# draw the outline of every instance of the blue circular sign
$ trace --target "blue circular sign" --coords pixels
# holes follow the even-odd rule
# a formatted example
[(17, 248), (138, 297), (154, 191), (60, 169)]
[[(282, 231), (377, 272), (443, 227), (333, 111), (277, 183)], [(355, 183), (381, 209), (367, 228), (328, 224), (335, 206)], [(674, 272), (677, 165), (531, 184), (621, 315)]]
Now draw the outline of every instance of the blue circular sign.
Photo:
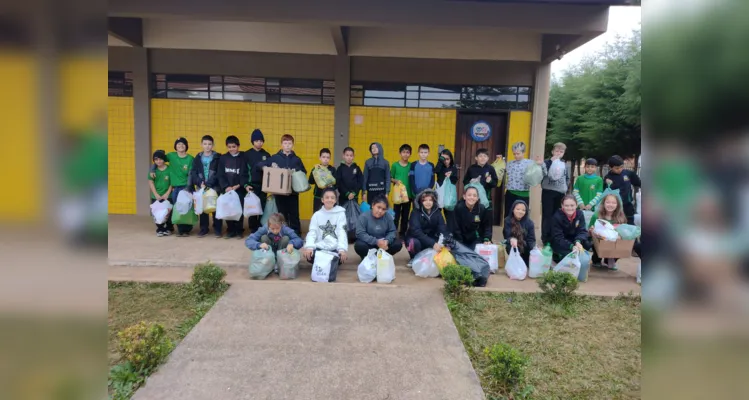
[(475, 142), (482, 142), (487, 140), (491, 137), (492, 131), (491, 126), (486, 122), (481, 120), (474, 123), (471, 128), (471, 136)]

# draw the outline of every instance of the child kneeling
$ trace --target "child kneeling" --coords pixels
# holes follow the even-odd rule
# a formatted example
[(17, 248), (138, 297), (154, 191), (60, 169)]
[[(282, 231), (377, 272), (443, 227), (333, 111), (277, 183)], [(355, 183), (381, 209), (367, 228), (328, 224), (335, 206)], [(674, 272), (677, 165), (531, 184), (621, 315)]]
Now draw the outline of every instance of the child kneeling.
[(391, 255), (394, 255), (400, 251), (403, 245), (401, 241), (396, 238), (396, 229), (393, 218), (387, 211), (388, 207), (388, 201), (386, 195), (379, 195), (371, 200), (371, 210), (361, 214), (357, 222), (356, 235), (356, 241), (354, 245), (355, 252), (360, 256), (362, 260), (367, 256), (370, 249), (382, 249)]
[(568, 194), (563, 197), (561, 204), (561, 208), (553, 215), (551, 231), (551, 246), (554, 253), (553, 258), (555, 262), (559, 262), (564, 257), (575, 249), (581, 252), (584, 250), (591, 250), (592, 246), (582, 211), (577, 209), (577, 203), (574, 196)]
[(285, 219), (281, 213), (275, 213), (269, 217), (267, 225), (263, 226), (247, 238), (245, 243), (247, 248), (251, 250), (272, 250), (273, 254), (280, 250), (286, 249), (288, 253), (295, 249), (301, 249), (304, 243), (301, 238), (289, 227), (285, 223)]
[(440, 251), (442, 247), (438, 242), (440, 234), (447, 236), (447, 228), (441, 211), (437, 206), (437, 195), (435, 191), (430, 189), (426, 189), (417, 195), (414, 204), (414, 210), (411, 214), (406, 237), (405, 244), (411, 260), (407, 266), (412, 268), (412, 261), (415, 255), (421, 251), (428, 248), (432, 248), (436, 251)]
[(330, 187), (323, 190), (322, 195), (322, 202), (323, 206), (313, 214), (304, 246), (303, 255), (310, 263), (314, 263), (314, 258), (316, 250), (321, 250), (333, 252), (339, 254), (339, 265), (347, 260), (348, 241), (346, 229), (346, 217), (344, 208), (336, 205), (337, 199), (336, 189)]
[(535, 231), (535, 227), (533, 222), (529, 217), (527, 204), (522, 200), (516, 200), (512, 205), (510, 214), (505, 218), (503, 232), (504, 238), (506, 239), (505, 248), (509, 255), (512, 248), (517, 248), (526, 265), (529, 265), (529, 261), (530, 251), (536, 246)]

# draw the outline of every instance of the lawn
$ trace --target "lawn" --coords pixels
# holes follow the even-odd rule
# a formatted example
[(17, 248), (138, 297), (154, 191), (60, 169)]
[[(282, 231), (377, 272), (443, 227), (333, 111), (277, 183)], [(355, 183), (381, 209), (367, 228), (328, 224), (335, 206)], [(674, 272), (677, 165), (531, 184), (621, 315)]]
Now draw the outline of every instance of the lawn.
[(641, 328), (640, 297), (623, 296), (613, 299), (579, 296), (567, 308), (549, 304), (537, 294), (473, 292), (465, 303), (448, 302), (454, 322), (489, 399), (503, 399), (502, 390), (488, 373), (488, 359), (484, 354), (484, 349), (496, 343), (507, 343), (529, 358), (526, 374), (527, 382), (518, 392), (531, 392), (527, 398), (542, 399), (640, 399), (641, 360)]

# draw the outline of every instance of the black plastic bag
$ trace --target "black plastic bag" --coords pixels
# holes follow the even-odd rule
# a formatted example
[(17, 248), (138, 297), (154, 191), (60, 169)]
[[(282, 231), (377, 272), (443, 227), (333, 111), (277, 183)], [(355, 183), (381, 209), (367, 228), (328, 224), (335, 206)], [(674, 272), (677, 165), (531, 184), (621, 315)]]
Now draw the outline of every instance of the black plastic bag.
[(345, 208), (345, 213), (347, 224), (347, 234), (349, 242), (350, 243), (354, 242), (356, 238), (356, 227), (357, 221), (361, 213), (359, 204), (355, 201), (351, 200), (346, 203)]
[(479, 287), (485, 287), (488, 281), (490, 270), (490, 265), (486, 260), (473, 250), (456, 241), (450, 235), (443, 243), (448, 247), (459, 265), (467, 266), (471, 269), (474, 280), (474, 286)]

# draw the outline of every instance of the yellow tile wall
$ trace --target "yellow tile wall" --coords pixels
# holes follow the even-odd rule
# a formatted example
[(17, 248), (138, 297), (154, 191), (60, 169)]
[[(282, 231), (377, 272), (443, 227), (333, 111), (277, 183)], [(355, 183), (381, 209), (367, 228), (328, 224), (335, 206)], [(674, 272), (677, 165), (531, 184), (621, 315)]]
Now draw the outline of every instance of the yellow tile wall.
[(402, 144), (409, 144), (412, 148), (411, 162), (418, 160), (418, 146), (423, 143), (429, 144), (430, 150), (429, 161), (436, 164), (439, 156), (437, 151), (440, 144), (454, 152), (456, 132), (456, 110), (450, 109), (418, 109), (356, 106), (350, 108), (350, 145), (355, 151), (355, 162), (363, 168), (367, 159), (371, 157), (368, 146), (373, 142), (381, 142), (385, 156), (390, 164), (400, 159), (399, 148)]
[(524, 142), (526, 145), (525, 157), (529, 157), (530, 153), (531, 125), (531, 119), (532, 113), (527, 111), (512, 111), (510, 114), (508, 131), (509, 131), (507, 154), (508, 159), (512, 159), (512, 145), (517, 142)]
[[(110, 214), (136, 214), (135, 157), (133, 102), (133, 98), (125, 97), (108, 97), (108, 201)], [(139, 188), (143, 191), (148, 192), (148, 188)]]
[[(308, 171), (319, 162), (319, 150), (325, 147), (330, 148), (335, 155), (334, 142), (334, 107), (327, 105), (300, 105), (242, 102), (159, 99), (151, 99), (151, 150), (162, 149), (168, 152), (173, 151), (174, 140), (183, 135), (189, 142), (189, 153), (194, 155), (201, 150), (200, 140), (203, 135), (209, 134), (214, 137), (216, 151), (226, 153), (225, 138), (233, 134), (240, 139), (240, 150), (250, 149), (250, 133), (257, 128), (262, 130), (265, 138), (264, 148), (271, 154), (275, 154), (280, 148), (280, 139), (283, 134), (291, 134), (295, 139), (295, 152), (302, 160)], [(309, 219), (312, 215), (312, 190), (300, 195), (300, 219)]]

